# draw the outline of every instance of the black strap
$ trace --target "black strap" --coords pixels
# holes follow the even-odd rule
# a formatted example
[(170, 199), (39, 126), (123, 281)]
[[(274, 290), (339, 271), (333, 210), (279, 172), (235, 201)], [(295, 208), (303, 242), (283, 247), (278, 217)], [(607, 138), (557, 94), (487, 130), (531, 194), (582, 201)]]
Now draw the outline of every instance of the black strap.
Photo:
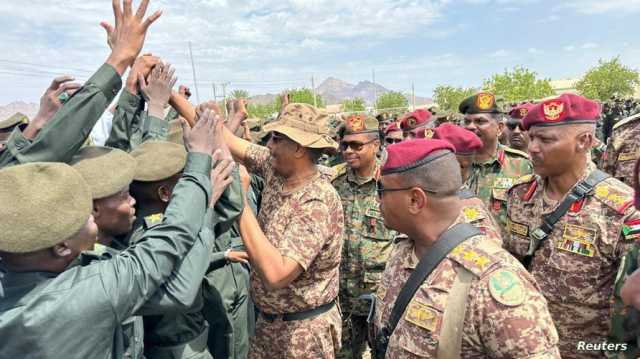
[(428, 253), (423, 256), (415, 269), (401, 290), (394, 304), (387, 326), (381, 329), (376, 338), (376, 358), (384, 357), (388, 344), (389, 339), (395, 329), (407, 306), (413, 297), (415, 293), (424, 281), (445, 257), (456, 247), (469, 238), (483, 234), (480, 230), (472, 225), (467, 223), (459, 223), (444, 232), (430, 249)]
[(267, 321), (271, 322), (275, 321), (278, 317), (282, 317), (282, 321), (295, 321), (308, 319), (312, 318), (329, 311), (335, 306), (336, 302), (334, 300), (330, 302), (308, 310), (293, 313), (277, 314), (260, 313)]
[(601, 170), (595, 170), (585, 179), (580, 181), (573, 187), (571, 191), (552, 213), (542, 216), (542, 225), (530, 232), (530, 241), (528, 251), (523, 260), (524, 264), (528, 268), (536, 252), (540, 247), (542, 243), (551, 233), (556, 223), (564, 216), (574, 202), (581, 200), (590, 195), (596, 186), (611, 176)]

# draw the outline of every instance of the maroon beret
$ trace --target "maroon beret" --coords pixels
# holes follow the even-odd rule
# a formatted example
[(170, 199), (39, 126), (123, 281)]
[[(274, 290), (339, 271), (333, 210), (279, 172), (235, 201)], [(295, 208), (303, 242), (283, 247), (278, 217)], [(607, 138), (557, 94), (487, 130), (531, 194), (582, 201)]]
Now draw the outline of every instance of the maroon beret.
[(474, 133), (459, 126), (448, 123), (445, 123), (434, 129), (426, 129), (416, 133), (416, 138), (428, 138), (445, 140), (453, 145), (457, 155), (470, 155), (482, 148), (483, 144), (480, 138)]
[(600, 115), (601, 108), (599, 103), (574, 94), (563, 94), (560, 97), (545, 101), (534, 106), (523, 120), (523, 128), (528, 131), (530, 127), (538, 126), (564, 125), (586, 123), (595, 123)]
[(385, 128), (384, 133), (386, 135), (387, 135), (392, 132), (401, 131), (396, 122), (393, 122)]
[(509, 113), (509, 117), (516, 119), (524, 119), (530, 110), (534, 107), (535, 107), (535, 104), (531, 103), (525, 103), (514, 107)]
[(404, 172), (424, 165), (438, 158), (442, 157), (442, 154), (429, 156), (437, 151), (444, 150), (448, 153), (455, 153), (455, 149), (453, 145), (447, 141), (434, 139), (416, 139), (394, 144), (387, 147), (387, 159), (381, 171), (383, 175)]
[(405, 115), (400, 122), (400, 126), (403, 131), (409, 131), (418, 127), (421, 127), (429, 123), (432, 116), (431, 112), (427, 110), (423, 109), (418, 109)]

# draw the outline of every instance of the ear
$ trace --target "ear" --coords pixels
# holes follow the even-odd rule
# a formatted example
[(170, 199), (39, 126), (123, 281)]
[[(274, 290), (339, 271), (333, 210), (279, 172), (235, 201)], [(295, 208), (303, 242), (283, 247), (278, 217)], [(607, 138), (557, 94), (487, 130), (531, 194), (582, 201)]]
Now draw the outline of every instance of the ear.
[(580, 134), (579, 134), (576, 139), (576, 147), (579, 152), (586, 152), (590, 150), (593, 146), (594, 141), (593, 134), (590, 132), (584, 132)]
[(499, 138), (502, 134), (505, 128), (505, 122), (500, 119), (495, 120), (497, 121), (498, 132), (498, 136)]
[(66, 242), (61, 242), (61, 243), (54, 245), (52, 248), (53, 253), (55, 257), (66, 257), (72, 255), (73, 252)]
[(303, 158), (305, 155), (307, 150), (303, 147), (296, 143), (295, 142), (296, 149), (295, 147), (294, 157), (297, 159)]
[(422, 189), (418, 188), (414, 188), (409, 191), (409, 199), (408, 209), (409, 213), (413, 214), (417, 214), (423, 210), (426, 207), (428, 199), (425, 193)]
[(157, 188), (157, 193), (158, 197), (162, 202), (167, 203), (171, 200), (172, 191), (164, 185), (162, 185)]

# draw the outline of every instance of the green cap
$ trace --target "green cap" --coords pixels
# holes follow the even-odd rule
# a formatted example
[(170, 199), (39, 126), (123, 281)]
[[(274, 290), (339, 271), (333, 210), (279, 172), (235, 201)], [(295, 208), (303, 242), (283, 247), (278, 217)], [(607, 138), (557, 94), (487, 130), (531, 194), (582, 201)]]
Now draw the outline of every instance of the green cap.
[(379, 121), (373, 117), (362, 114), (353, 114), (348, 116), (343, 117), (344, 124), (339, 133), (340, 137), (342, 137), (345, 135), (367, 133), (379, 133)]
[(492, 113), (501, 113), (501, 112), (497, 104), (496, 98), (493, 94), (486, 92), (481, 92), (463, 100), (459, 107), (459, 112), (466, 115), (469, 114)]
[(129, 154), (121, 150), (113, 148), (97, 146), (89, 146), (81, 149), (71, 160), (71, 164), (83, 177), (89, 186), (94, 200), (111, 196), (121, 191), (132, 182), (136, 169), (136, 160)]
[(147, 141), (130, 153), (136, 160), (138, 164), (137, 168), (135, 172), (134, 180), (144, 182), (154, 182), (166, 179), (182, 171), (186, 165), (187, 157), (187, 152), (184, 146), (174, 143), (166, 141)]
[(0, 130), (3, 130), (10, 129), (15, 126), (23, 125), (27, 125), (29, 122), (29, 118), (25, 115), (19, 112), (16, 113), (10, 117), (4, 120), (0, 121)]
[(92, 199), (89, 187), (80, 174), (69, 165), (62, 163), (36, 163), (6, 167), (0, 171), (0, 206), (0, 243), (0, 251), (12, 253), (27, 253), (51, 247), (68, 239), (77, 233), (87, 222), (92, 212)]

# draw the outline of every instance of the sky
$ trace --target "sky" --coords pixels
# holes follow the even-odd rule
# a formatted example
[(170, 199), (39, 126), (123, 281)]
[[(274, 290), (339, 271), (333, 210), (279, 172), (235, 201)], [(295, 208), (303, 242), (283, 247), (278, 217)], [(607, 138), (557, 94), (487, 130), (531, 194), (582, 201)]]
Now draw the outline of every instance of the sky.
[[(372, 69), (376, 74), (376, 81), (387, 88), (405, 92), (415, 86), (416, 96), (430, 96), (437, 85), (478, 86), (491, 75), (520, 65), (535, 71), (542, 77), (553, 79), (578, 78), (601, 60), (619, 56), (624, 64), (634, 68), (640, 67), (640, 38), (635, 24), (640, 15), (640, 0), (377, 0), (355, 1), (340, 0), (151, 0), (150, 10), (163, 9), (163, 16), (150, 28), (143, 52), (152, 53), (175, 66), (180, 83), (195, 87), (189, 54), (190, 41), (198, 80), (198, 94), (202, 101), (212, 98), (214, 84), (227, 84), (227, 90), (244, 89), (252, 95), (278, 92), (287, 88), (310, 87), (312, 76), (317, 85), (329, 75), (353, 83), (372, 79)], [(54, 77), (67, 73), (84, 82), (103, 63), (109, 54), (104, 31), (98, 24), (103, 20), (113, 22), (110, 0), (34, 0), (28, 1), (4, 0), (0, 10), (0, 106), (13, 101), (37, 102)]]

